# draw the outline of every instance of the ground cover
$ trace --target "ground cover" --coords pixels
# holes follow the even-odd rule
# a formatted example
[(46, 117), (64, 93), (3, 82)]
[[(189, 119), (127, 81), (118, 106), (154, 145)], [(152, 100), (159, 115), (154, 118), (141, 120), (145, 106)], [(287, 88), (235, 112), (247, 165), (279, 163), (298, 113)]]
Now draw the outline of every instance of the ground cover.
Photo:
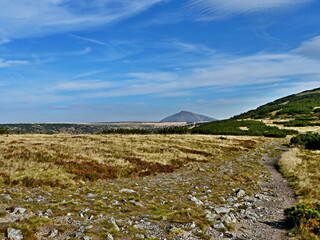
[[(258, 181), (268, 178), (268, 173), (258, 161), (259, 154), (243, 159), (238, 156), (249, 154), (267, 139), (258, 137), (229, 137), (191, 135), (74, 135), (58, 134), (60, 135), (4, 135), (0, 137), (0, 170), (1, 174), (0, 195), (0, 238), (8, 235), (9, 229), (14, 229), (21, 232), (25, 239), (104, 239), (111, 234), (113, 239), (188, 239), (184, 236), (190, 235), (190, 239), (208, 239), (225, 234), (232, 234), (228, 231), (234, 230), (242, 209), (247, 209), (248, 200), (241, 200), (245, 196), (250, 199), (259, 188)], [(104, 175), (109, 166), (118, 169), (120, 175)], [(104, 173), (100, 172), (101, 167)]]

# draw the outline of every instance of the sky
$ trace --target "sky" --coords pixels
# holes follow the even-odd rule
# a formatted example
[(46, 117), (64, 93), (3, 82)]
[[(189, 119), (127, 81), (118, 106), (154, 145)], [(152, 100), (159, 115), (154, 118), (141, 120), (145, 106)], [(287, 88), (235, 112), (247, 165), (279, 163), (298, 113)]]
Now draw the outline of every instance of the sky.
[(314, 0), (0, 0), (0, 123), (42, 122), (103, 122), (126, 121), (158, 121), (167, 116), (182, 110), (186, 110), (220, 119), (225, 119), (252, 109), (281, 97), (307, 90), (320, 87), (320, 1)]

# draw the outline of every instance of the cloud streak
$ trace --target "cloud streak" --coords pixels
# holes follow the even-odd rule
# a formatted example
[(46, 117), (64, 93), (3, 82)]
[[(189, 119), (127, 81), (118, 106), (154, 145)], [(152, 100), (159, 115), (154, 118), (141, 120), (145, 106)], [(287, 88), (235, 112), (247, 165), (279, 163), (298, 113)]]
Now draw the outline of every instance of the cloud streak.
[(28, 65), (29, 63), (28, 61), (20, 60), (9, 60), (1, 59), (0, 57), (0, 68), (4, 68), (17, 66), (22, 65)]
[(90, 80), (92, 81), (86, 80), (88, 81), (76, 81), (72, 82), (68, 81), (69, 82), (63, 82), (58, 84), (50, 89), (50, 90), (61, 91), (75, 91), (90, 90), (99, 89), (108, 88), (112, 86), (112, 83), (106, 81), (96, 80)]
[(320, 36), (316, 36), (316, 37), (302, 43), (301, 46), (293, 51), (295, 53), (300, 54), (307, 57), (318, 59), (320, 59)]
[(189, 0), (187, 7), (187, 11), (192, 12), (201, 20), (210, 20), (218, 18), (229, 17), (233, 15), (242, 14), (252, 13), (264, 11), (268, 11), (278, 9), (292, 7), (307, 3), (314, 0)]
[(145, 95), (172, 96), (174, 92), (187, 92), (196, 94), (198, 90), (202, 91), (214, 87), (219, 88), (249, 86), (259, 86), (272, 83), (280, 83), (285, 84), (289, 81), (295, 81), (306, 82), (315, 81), (320, 74), (317, 61), (309, 59), (293, 54), (257, 54), (252, 56), (240, 57), (234, 57), (230, 56), (223, 59), (221, 58), (211, 61), (211, 66), (206, 66), (201, 68), (197, 67), (187, 72), (183, 71), (176, 73), (167, 72), (141, 73), (128, 73), (129, 79), (123, 79), (120, 84), (114, 86), (110, 89), (85, 94), (81, 97), (88, 98), (118, 97), (122, 96)]
[(87, 27), (99, 26), (123, 19), (139, 13), (164, 0), (124, 0), (120, 1), (112, 0), (81, 0), (77, 1), (61, 0), (44, 0), (40, 1), (28, 0), (2, 0), (0, 12), (0, 43), (4, 43), (9, 41), (9, 39), (18, 39), (67, 32), (89, 28)]

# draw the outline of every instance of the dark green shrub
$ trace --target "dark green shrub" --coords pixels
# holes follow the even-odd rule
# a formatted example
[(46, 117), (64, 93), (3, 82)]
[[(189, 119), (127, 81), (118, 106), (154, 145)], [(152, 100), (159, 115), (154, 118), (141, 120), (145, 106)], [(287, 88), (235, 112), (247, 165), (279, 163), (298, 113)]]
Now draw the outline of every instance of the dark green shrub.
[(287, 219), (289, 224), (293, 227), (295, 227), (301, 231), (306, 231), (310, 233), (312, 235), (320, 236), (320, 203), (319, 203), (312, 205), (307, 205), (303, 203), (298, 203), (295, 207), (291, 207), (284, 210), (284, 215), (285, 215)]
[(204, 124), (198, 127), (191, 129), (192, 133), (204, 134), (225, 135), (243, 135), (256, 136), (277, 137), (286, 137), (286, 135), (297, 134), (297, 131), (280, 129), (276, 127), (272, 126), (268, 126), (262, 122), (251, 120), (239, 120), (232, 119), (228, 120), (216, 121)]
[(301, 145), (305, 147), (306, 149), (315, 150), (320, 150), (320, 134), (318, 133), (308, 133), (306, 134), (301, 134), (292, 138), (290, 142), (292, 144), (297, 145)]
[(108, 129), (103, 131), (99, 134), (151, 134), (152, 132), (148, 130), (142, 129)]
[(163, 128), (159, 130), (158, 131), (159, 134), (185, 134), (190, 133), (190, 130), (186, 127), (170, 127), (168, 128)]
[(8, 134), (9, 133), (8, 129), (4, 127), (0, 127), (0, 134)]

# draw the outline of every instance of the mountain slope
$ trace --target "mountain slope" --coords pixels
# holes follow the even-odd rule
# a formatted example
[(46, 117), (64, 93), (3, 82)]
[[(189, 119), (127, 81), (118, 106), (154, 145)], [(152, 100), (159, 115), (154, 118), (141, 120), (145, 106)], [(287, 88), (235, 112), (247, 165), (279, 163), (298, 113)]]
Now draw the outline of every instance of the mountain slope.
[(216, 119), (207, 116), (191, 113), (193, 112), (185, 111), (181, 111), (181, 112), (171, 115), (161, 120), (160, 122), (196, 122), (211, 121), (215, 121)]
[(247, 118), (256, 119), (268, 119), (266, 118), (275, 119), (285, 119), (290, 118), (315, 120), (319, 119), (320, 111), (320, 88), (315, 88), (317, 89), (310, 90), (295, 94), (276, 100), (273, 102), (261, 106), (254, 110), (252, 110), (234, 117), (234, 118), (239, 119), (249, 119)]

